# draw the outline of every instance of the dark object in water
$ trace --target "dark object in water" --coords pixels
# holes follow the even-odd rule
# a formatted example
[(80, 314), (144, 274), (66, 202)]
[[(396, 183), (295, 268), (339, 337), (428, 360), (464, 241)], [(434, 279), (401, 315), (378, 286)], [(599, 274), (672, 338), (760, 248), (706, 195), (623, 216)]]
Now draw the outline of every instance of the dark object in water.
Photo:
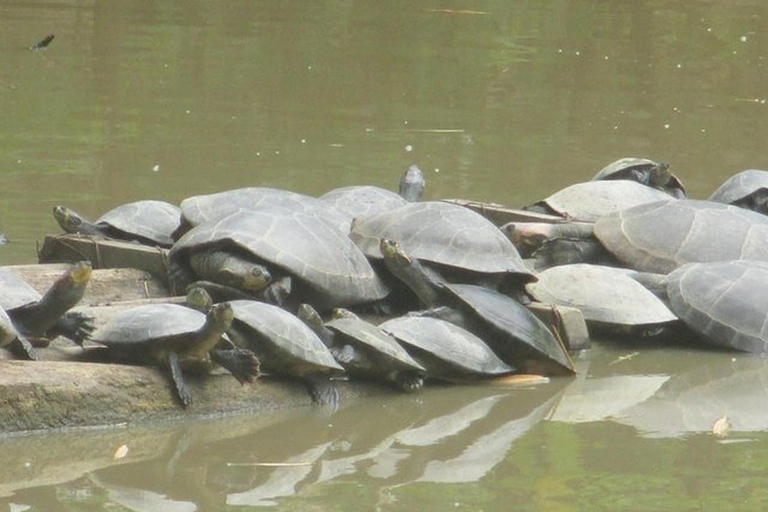
[(42, 49), (47, 48), (54, 38), (55, 36), (52, 34), (48, 34), (45, 38), (29, 47), (32, 50), (38, 50)]

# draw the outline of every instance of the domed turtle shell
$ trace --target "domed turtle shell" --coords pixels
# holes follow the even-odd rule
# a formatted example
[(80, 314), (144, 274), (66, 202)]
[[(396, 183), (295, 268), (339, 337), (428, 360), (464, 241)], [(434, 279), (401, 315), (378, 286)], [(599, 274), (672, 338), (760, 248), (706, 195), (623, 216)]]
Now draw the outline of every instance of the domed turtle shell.
[(121, 234), (118, 238), (133, 239), (139, 239), (139, 241), (153, 243), (160, 246), (169, 247), (173, 244), (172, 234), (178, 229), (181, 221), (181, 211), (179, 207), (166, 202), (154, 200), (143, 200), (121, 205), (107, 212), (97, 220), (96, 224), (105, 225)]
[(323, 309), (378, 300), (386, 296), (388, 291), (365, 257), (344, 233), (333, 228), (313, 214), (281, 208), (264, 208), (246, 211), (239, 211), (219, 220), (202, 224), (187, 232), (171, 249), (168, 257), (183, 260), (190, 252), (212, 247), (239, 251), (284, 269), (303, 282), (317, 295), (315, 306)]
[[(732, 176), (721, 185), (709, 198), (710, 201), (736, 205), (750, 209), (755, 209), (753, 205), (748, 204), (748, 199), (757, 195), (768, 196), (768, 171), (753, 169), (749, 169), (740, 172)], [(768, 211), (762, 210), (755, 210), (763, 214), (768, 213)], [(766, 205), (759, 205), (764, 208)], [(766, 202), (764, 197), (762, 202)]]
[(768, 263), (761, 261), (748, 261), (744, 260), (686, 264), (668, 275), (667, 292), (672, 310), (691, 328), (703, 335), (715, 345), (756, 353), (768, 353), (768, 329), (766, 319), (768, 308)]
[(674, 321), (678, 319), (660, 299), (627, 274), (625, 270), (597, 265), (581, 264), (555, 266), (539, 273), (537, 282), (528, 284), (527, 288), (536, 300), (549, 304), (556, 304), (580, 309), (588, 322), (596, 322), (600, 324), (638, 327), (643, 326), (653, 326)]
[(206, 195), (193, 196), (182, 201), (181, 208), (185, 229), (208, 222), (222, 219), (240, 210), (248, 210), (273, 207), (280, 207), (316, 216), (323, 219), (347, 235), (353, 216), (342, 213), (331, 206), (328, 202), (306, 195), (280, 189), (261, 187), (250, 187), (237, 189)]
[(92, 341), (108, 346), (139, 346), (150, 343), (161, 343), (175, 340), (198, 331), (206, 323), (206, 314), (179, 304), (147, 304), (125, 310), (112, 317), (110, 321), (99, 328), (92, 335)]
[(397, 193), (375, 186), (348, 186), (331, 190), (318, 198), (327, 202), (336, 209), (352, 218), (362, 217), (387, 211), (409, 203)]
[(396, 340), (376, 326), (359, 318), (349, 317), (340, 317), (326, 323), (327, 327), (343, 336), (343, 341), (355, 343), (358, 349), (363, 349), (373, 356), (369, 357), (378, 363), (380, 371), (387, 373), (397, 370), (409, 370), (424, 373), (425, 369), (409, 355), (407, 351), (398, 344)]
[(529, 280), (535, 279), (527, 269), (514, 246), (498, 228), (484, 217), (466, 208), (450, 203), (428, 201), (408, 204), (392, 210), (356, 220), (353, 225), (350, 237), (368, 257), (378, 260), (382, 258), (380, 250), (380, 238), (395, 240), (411, 257), (440, 265), (482, 273), (515, 273)]
[(404, 345), (426, 369), (429, 377), (448, 380), (489, 377), (511, 373), (516, 370), (498, 358), (483, 340), (466, 330), (451, 323), (436, 318), (408, 316), (388, 320), (378, 327), (393, 336)]
[(631, 180), (661, 190), (675, 198), (681, 199), (686, 197), (685, 189), (678, 177), (668, 171), (670, 165), (643, 158), (628, 157), (617, 160), (609, 164), (598, 172), (591, 180)]
[(552, 333), (547, 326), (524, 306), (507, 296), (494, 290), (481, 286), (462, 284), (442, 284), (443, 288), (451, 298), (455, 306), (470, 314), (468, 318), (468, 329), (486, 341), (501, 359), (528, 373), (536, 373), (542, 370), (545, 374), (574, 373), (573, 363), (564, 346)]
[(633, 181), (623, 180), (613, 181), (594, 181), (572, 184), (532, 206), (543, 206), (555, 214), (570, 218), (571, 220), (593, 222), (602, 216), (623, 209), (646, 203), (674, 199), (670, 196), (659, 190), (645, 186)]
[(768, 216), (729, 205), (707, 201), (689, 200), (678, 200), (645, 204), (617, 212), (601, 218), (595, 223), (594, 234), (606, 248), (624, 264), (637, 270), (667, 274), (681, 265), (692, 262), (725, 261), (741, 259), (768, 260)]
[(244, 336), (251, 341), (246, 348), (252, 349), (259, 359), (264, 370), (269, 373), (287, 374), (301, 376), (311, 373), (343, 373), (343, 369), (335, 360), (331, 353), (314, 332), (295, 316), (279, 307), (264, 303), (246, 300), (229, 301), (235, 314), (234, 328), (244, 330)]

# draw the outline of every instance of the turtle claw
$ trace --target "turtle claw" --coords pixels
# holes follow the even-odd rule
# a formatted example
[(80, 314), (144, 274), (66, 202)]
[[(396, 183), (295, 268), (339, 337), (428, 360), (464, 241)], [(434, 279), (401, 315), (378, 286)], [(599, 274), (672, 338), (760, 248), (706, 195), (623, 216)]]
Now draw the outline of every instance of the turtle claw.
[(250, 383), (259, 377), (260, 363), (258, 359), (251, 350), (239, 348), (224, 350), (214, 350), (210, 352), (211, 359), (231, 373), (241, 384)]
[(78, 312), (69, 312), (60, 319), (54, 330), (56, 334), (60, 334), (68, 338), (81, 347), (86, 340), (88, 340), (95, 329), (93, 318), (89, 315)]
[(192, 404), (192, 396), (184, 380), (178, 356), (176, 353), (172, 351), (168, 353), (168, 365), (176, 394), (182, 404), (186, 408)]

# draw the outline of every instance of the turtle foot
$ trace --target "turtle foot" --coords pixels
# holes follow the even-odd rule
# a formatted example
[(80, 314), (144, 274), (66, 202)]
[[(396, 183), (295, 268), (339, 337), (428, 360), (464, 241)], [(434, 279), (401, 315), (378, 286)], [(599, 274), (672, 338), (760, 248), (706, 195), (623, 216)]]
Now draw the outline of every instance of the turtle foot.
[(77, 312), (67, 312), (59, 321), (49, 335), (62, 335), (68, 338), (78, 345), (82, 347), (84, 342), (89, 339), (95, 328), (92, 316)]
[(340, 396), (337, 387), (327, 376), (309, 376), (305, 377), (305, 383), (314, 403), (323, 407), (329, 408), (334, 411), (337, 410), (340, 402)]
[(250, 383), (259, 377), (260, 363), (258, 359), (251, 350), (239, 348), (225, 350), (215, 350), (211, 351), (211, 359), (231, 373), (241, 384)]

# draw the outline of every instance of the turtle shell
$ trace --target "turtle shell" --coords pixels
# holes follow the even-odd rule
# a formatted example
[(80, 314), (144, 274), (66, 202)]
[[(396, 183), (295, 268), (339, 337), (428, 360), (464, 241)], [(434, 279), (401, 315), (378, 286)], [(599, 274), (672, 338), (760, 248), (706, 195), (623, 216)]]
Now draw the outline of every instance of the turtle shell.
[(306, 284), (317, 296), (316, 307), (325, 309), (343, 305), (350, 305), (377, 300), (386, 296), (388, 291), (365, 257), (346, 235), (312, 214), (280, 208), (264, 208), (259, 210), (239, 211), (217, 221), (207, 222), (188, 231), (171, 249), (169, 257), (183, 260), (189, 252), (214, 247), (238, 251), (282, 268)]
[(112, 229), (118, 232), (120, 238), (132, 239), (137, 238), (144, 242), (152, 243), (169, 248), (173, 243), (172, 235), (179, 227), (181, 219), (181, 211), (179, 207), (166, 202), (154, 200), (143, 200), (118, 206), (102, 215), (95, 223)]
[(20, 336), (10, 317), (4, 309), (0, 308), (0, 347), (6, 347)]
[(243, 334), (252, 341), (246, 348), (251, 349), (258, 357), (264, 370), (268, 372), (283, 373), (300, 376), (312, 372), (343, 372), (343, 368), (336, 362), (329, 350), (311, 329), (295, 316), (279, 307), (254, 301), (242, 300), (229, 301), (234, 313), (234, 329), (246, 330)]
[(393, 336), (405, 346), (427, 369), (428, 376), (435, 378), (453, 379), (457, 378), (488, 377), (511, 373), (516, 370), (498, 358), (485, 342), (467, 330), (446, 321), (428, 317), (405, 316), (389, 320), (379, 325), (379, 328)]
[(729, 204), (733, 204), (761, 191), (768, 191), (768, 171), (753, 169), (749, 169), (740, 172), (732, 176), (727, 180), (710, 196), (709, 200), (711, 201)]
[(611, 325), (632, 326), (647, 326), (676, 321), (678, 319), (661, 300), (642, 285), (628, 275), (626, 270), (597, 265), (581, 264), (573, 264), (550, 268), (538, 274), (539, 281), (527, 285), (528, 291), (540, 302), (579, 308), (587, 321)]
[(597, 173), (591, 180), (630, 180), (662, 190), (673, 197), (679, 199), (685, 198), (686, 194), (684, 186), (677, 176), (668, 172), (668, 165), (643, 158), (628, 157), (617, 160), (609, 164)]
[(331, 190), (318, 198), (327, 202), (336, 209), (352, 218), (362, 217), (390, 210), (407, 204), (406, 200), (397, 193), (376, 186), (348, 186)]
[(682, 266), (668, 276), (667, 291), (671, 307), (689, 327), (701, 334), (716, 345), (755, 353), (768, 353), (768, 328), (766, 320), (768, 309), (768, 262), (747, 260), (699, 263), (693, 263)]
[(342, 335), (345, 342), (352, 342), (356, 345), (358, 350), (362, 348), (372, 355), (369, 359), (378, 363), (377, 371), (387, 373), (397, 370), (410, 370), (424, 373), (424, 368), (410, 356), (406, 350), (398, 344), (396, 340), (373, 324), (357, 318), (339, 318), (326, 323), (327, 327)]
[(613, 181), (593, 181), (573, 184), (553, 194), (537, 204), (543, 203), (549, 209), (558, 214), (576, 221), (593, 222), (605, 215), (623, 209), (651, 202), (674, 199), (670, 196), (659, 190), (629, 180), (615, 180)]
[(176, 340), (199, 330), (207, 322), (205, 314), (182, 305), (174, 304), (148, 304), (124, 310), (113, 317), (109, 322), (98, 329), (91, 336), (92, 341), (108, 346), (127, 346)]
[(465, 207), (443, 202), (421, 202), (407, 204), (398, 208), (367, 217), (355, 219), (350, 236), (368, 258), (381, 259), (380, 239), (384, 238), (396, 241), (409, 255), (420, 260), (450, 267), (484, 273), (502, 273), (511, 272), (532, 278), (515, 247), (497, 227), (481, 215)]
[(35, 289), (15, 273), (11, 270), (5, 267), (0, 267), (0, 308), (10, 311), (41, 299), (43, 297)]
[(262, 187), (251, 187), (237, 189), (206, 195), (193, 196), (182, 201), (181, 208), (184, 223), (190, 227), (196, 226), (207, 222), (219, 220), (241, 210), (249, 210), (261, 208), (278, 207), (317, 216), (323, 219), (346, 234), (349, 230), (352, 217), (333, 208), (328, 202), (309, 196), (285, 190)]
[(548, 373), (574, 373), (573, 364), (564, 346), (541, 321), (523, 305), (507, 296), (494, 290), (482, 286), (462, 284), (446, 284), (442, 287), (452, 298), (457, 307), (471, 314), (467, 324), (474, 333), (484, 339), (502, 360), (524, 371), (534, 373), (541, 371)]
[(601, 218), (595, 223), (595, 235), (606, 248), (624, 264), (637, 270), (667, 274), (681, 265), (692, 262), (721, 261), (744, 259), (768, 261), (768, 216), (729, 205), (707, 201), (689, 200), (678, 200), (645, 204), (617, 212)]

